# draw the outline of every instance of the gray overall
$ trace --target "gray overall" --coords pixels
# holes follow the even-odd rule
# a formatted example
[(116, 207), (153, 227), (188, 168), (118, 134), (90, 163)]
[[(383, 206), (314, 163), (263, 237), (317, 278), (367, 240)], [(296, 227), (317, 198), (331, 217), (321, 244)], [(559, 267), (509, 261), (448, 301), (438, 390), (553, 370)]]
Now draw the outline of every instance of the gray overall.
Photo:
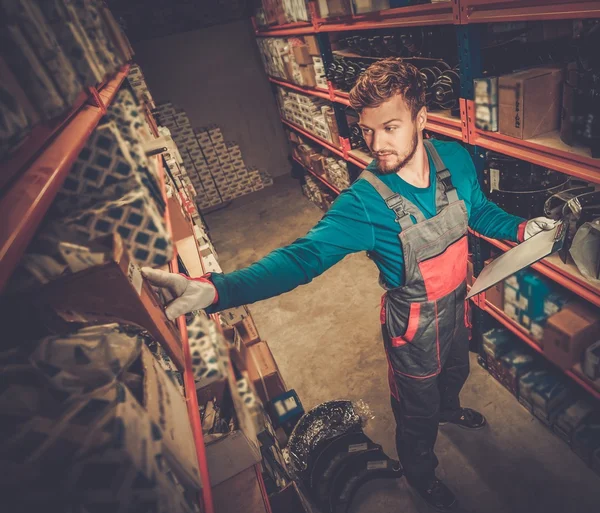
[(428, 140), (425, 145), (434, 163), (436, 171), (436, 216), (426, 220), (421, 211), (412, 203), (393, 191), (369, 171), (364, 171), (360, 178), (367, 180), (383, 198), (389, 208), (394, 211), (401, 230), (399, 237), (405, 263), (405, 281), (403, 286), (389, 289), (380, 277), (380, 282), (387, 292), (382, 296), (381, 314), (382, 332), (389, 365), (389, 378), (393, 409), (397, 425), (396, 437), (398, 454), (409, 480), (416, 482), (429, 482), (433, 477), (438, 461), (433, 451), (441, 413), (442, 419), (460, 408), (459, 393), (469, 373), (468, 344), (465, 309), (467, 258), (468, 253), (467, 238), (468, 216), (464, 202), (459, 199), (447, 170), (434, 147)]

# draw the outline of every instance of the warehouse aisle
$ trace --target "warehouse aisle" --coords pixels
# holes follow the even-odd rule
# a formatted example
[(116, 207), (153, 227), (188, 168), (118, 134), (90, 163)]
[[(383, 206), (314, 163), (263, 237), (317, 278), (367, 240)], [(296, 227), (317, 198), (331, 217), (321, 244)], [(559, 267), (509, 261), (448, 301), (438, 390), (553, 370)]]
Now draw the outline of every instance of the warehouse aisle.
[[(350, 256), (309, 284), (284, 295), (252, 305), (251, 310), (262, 338), (268, 341), (288, 387), (296, 389), (306, 410), (324, 401), (343, 398), (366, 401), (375, 415), (365, 430), (372, 439), (381, 444), (388, 455), (395, 457), (393, 417), (389, 405), (386, 362), (380, 338), (379, 305), (382, 292), (378, 285), (376, 268), (362, 253)], [(597, 511), (600, 503), (600, 479), (570, 449), (520, 406), (516, 399), (471, 359), (471, 375), (462, 395), (463, 404), (478, 409), (488, 417), (489, 425), (485, 430), (473, 433), (448, 425), (441, 428), (436, 447), (440, 463), (438, 474), (458, 494), (464, 512), (507, 513), (572, 513)], [(247, 266), (277, 247), (290, 243), (307, 232), (322, 217), (322, 212), (302, 195), (297, 181), (285, 176), (276, 179), (274, 186), (237, 200), (229, 208), (207, 215), (207, 221), (225, 273)], [(403, 480), (371, 483), (363, 488), (351, 509), (351, 513), (407, 513), (432, 511), (413, 496)]]

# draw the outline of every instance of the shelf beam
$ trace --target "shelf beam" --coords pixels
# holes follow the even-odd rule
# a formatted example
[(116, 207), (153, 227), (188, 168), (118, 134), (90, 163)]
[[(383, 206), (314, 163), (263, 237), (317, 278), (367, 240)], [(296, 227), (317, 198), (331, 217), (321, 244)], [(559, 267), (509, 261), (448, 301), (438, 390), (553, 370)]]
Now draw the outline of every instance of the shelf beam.
[[(189, 418), (194, 439), (202, 487), (202, 512), (207, 513), (214, 513), (212, 494), (202, 427), (193, 370), (185, 314), (177, 318), (177, 323), (181, 338), (182, 344), (184, 365), (183, 372), (184, 387)], [(161, 191), (165, 205), (165, 222), (170, 238), (172, 238), (172, 229), (170, 220), (169, 209), (165, 180), (165, 172), (162, 163), (162, 155), (157, 155), (160, 172), (160, 181)], [(172, 273), (179, 273), (177, 254), (177, 246), (173, 243), (173, 257), (168, 267)]]
[(327, 180), (303, 164), (300, 160), (293, 156), (294, 161), (295, 161), (306, 170), (309, 174), (321, 182), (325, 186), (337, 195), (341, 194), (339, 189), (338, 189)]
[(344, 158), (341, 148), (334, 146), (331, 142), (321, 138), (309, 132), (305, 129), (287, 120), (282, 117), (281, 120), (283, 124), (296, 131), (300, 133), (304, 136), (322, 146), (338, 156)]
[(600, 6), (598, 1), (546, 0), (542, 2), (537, 0), (460, 0), (460, 16), (462, 24), (543, 20), (556, 20), (600, 17)]
[[(0, 266), (0, 292), (2, 291), (50, 206), (68, 174), (74, 162), (103, 115), (103, 108), (84, 103), (68, 120), (47, 144), (27, 169), (17, 176), (11, 185), (0, 198)], [(127, 74), (130, 65), (126, 65), (100, 90), (99, 95), (104, 105), (109, 105)]]
[[(531, 268), (550, 279), (559, 285), (574, 293), (581, 298), (589, 302), (600, 308), (600, 288), (596, 287), (587, 281), (583, 276), (575, 274), (566, 268), (562, 268), (554, 264), (546, 259), (533, 263)], [(491, 244), (497, 248), (505, 252), (513, 248), (516, 244), (506, 241), (502, 241), (486, 237), (470, 229), (472, 234)], [(573, 272), (578, 272), (575, 268)]]

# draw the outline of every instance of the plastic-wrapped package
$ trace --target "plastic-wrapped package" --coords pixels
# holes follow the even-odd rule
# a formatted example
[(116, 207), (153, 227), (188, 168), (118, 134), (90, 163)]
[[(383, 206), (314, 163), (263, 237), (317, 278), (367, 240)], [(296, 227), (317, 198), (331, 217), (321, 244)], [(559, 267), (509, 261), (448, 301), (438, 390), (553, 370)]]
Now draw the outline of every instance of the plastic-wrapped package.
[(71, 334), (50, 336), (39, 341), (29, 359), (32, 365), (38, 369), (51, 383), (54, 388), (70, 394), (85, 394), (113, 382), (139, 355), (141, 348), (147, 337), (141, 328), (113, 323), (109, 324), (85, 327)]
[(359, 432), (368, 420), (373, 418), (372, 412), (363, 401), (352, 402), (347, 400), (336, 400), (320, 404), (305, 414), (300, 420), (290, 436), (287, 449), (291, 466), (300, 477), (308, 468), (314, 452), (326, 442), (333, 438), (353, 431)]

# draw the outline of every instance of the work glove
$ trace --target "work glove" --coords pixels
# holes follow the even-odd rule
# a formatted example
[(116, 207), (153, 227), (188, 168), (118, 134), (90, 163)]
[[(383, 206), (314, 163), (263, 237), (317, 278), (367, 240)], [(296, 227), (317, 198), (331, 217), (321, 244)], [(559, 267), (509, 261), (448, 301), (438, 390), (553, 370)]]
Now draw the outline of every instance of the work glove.
[(526, 222), (523, 240), (527, 240), (537, 234), (543, 231), (547, 231), (552, 229), (557, 225), (558, 221), (545, 217), (537, 217)]
[(143, 276), (153, 285), (159, 287), (168, 289), (175, 298), (166, 306), (165, 312), (168, 319), (172, 320), (191, 311), (203, 309), (213, 304), (217, 296), (217, 292), (215, 287), (207, 278), (200, 278), (192, 280), (178, 274), (157, 270), (144, 266), (141, 270)]

